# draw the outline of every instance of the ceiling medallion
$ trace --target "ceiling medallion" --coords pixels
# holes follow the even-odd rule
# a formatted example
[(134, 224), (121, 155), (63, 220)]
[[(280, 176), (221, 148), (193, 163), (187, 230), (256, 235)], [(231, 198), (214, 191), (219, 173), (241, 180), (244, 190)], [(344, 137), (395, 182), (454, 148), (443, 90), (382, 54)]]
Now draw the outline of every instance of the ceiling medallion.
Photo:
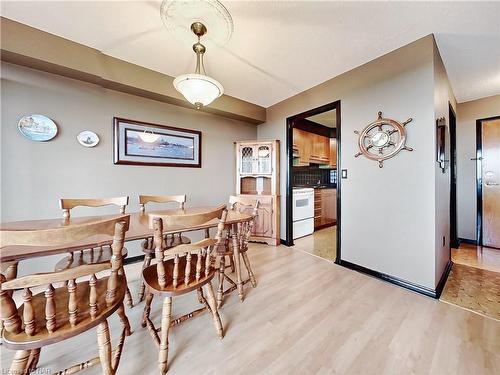
[(392, 119), (382, 117), (382, 112), (379, 111), (377, 120), (367, 125), (362, 132), (354, 131), (358, 136), (358, 144), (360, 151), (354, 156), (357, 157), (363, 155), (369, 159), (378, 161), (380, 169), (383, 167), (383, 161), (393, 157), (402, 150), (413, 151), (411, 147), (406, 146), (406, 130), (405, 126), (412, 121), (412, 117), (401, 123)]
[(161, 6), (160, 15), (167, 29), (173, 33), (182, 35), (187, 23), (190, 22), (190, 31), (196, 35), (198, 39), (192, 48), (196, 55), (196, 66), (195, 73), (181, 75), (175, 78), (173, 83), (176, 90), (198, 109), (208, 105), (224, 93), (223, 86), (216, 80), (206, 74), (203, 58), (206, 51), (205, 45), (201, 44), (201, 38), (208, 33), (208, 27), (214, 27), (210, 29), (211, 40), (218, 45), (224, 45), (230, 38), (234, 29), (232, 19), (228, 11), (220, 2), (213, 0), (183, 1), (176, 0), (164, 0)]
[(160, 16), (166, 28), (172, 35), (184, 42), (191, 40), (192, 36), (190, 25), (196, 22), (202, 23), (210, 32), (206, 39), (221, 47), (226, 44), (230, 39), (234, 30), (234, 26), (232, 18), (229, 12), (219, 1), (213, 0), (163, 0), (160, 9)]

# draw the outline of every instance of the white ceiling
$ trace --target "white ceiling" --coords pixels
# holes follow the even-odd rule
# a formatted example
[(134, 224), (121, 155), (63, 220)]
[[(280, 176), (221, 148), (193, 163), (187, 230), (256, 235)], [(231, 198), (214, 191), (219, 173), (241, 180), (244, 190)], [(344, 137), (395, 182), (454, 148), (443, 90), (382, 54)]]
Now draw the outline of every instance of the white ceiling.
[[(354, 2), (222, 1), (234, 18), (234, 35), (225, 47), (217, 47), (207, 39), (206, 72), (224, 84), (226, 94), (267, 107), (426, 35), (434, 33), (456, 96), (459, 102), (500, 94), (500, 2), (481, 3), (475, 2)], [(190, 44), (175, 38), (165, 30), (159, 15), (160, 1), (1, 1), (1, 14), (6, 17), (95, 48), (109, 55), (173, 76), (193, 71), (195, 57)]]
[(331, 128), (335, 128), (336, 126), (336, 109), (324, 112), (306, 118), (306, 119), (317, 123)]

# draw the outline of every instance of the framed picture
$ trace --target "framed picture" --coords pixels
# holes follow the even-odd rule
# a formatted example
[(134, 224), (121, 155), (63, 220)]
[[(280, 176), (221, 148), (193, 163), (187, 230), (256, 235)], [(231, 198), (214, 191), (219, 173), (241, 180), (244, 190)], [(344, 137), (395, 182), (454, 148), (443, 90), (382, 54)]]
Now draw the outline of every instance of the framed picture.
[(446, 136), (446, 119), (443, 117), (436, 120), (436, 161), (439, 163), (443, 173), (445, 172), (446, 164), (445, 166), (446, 160), (446, 142), (445, 144)]
[(98, 144), (100, 139), (99, 138), (97, 134), (91, 131), (86, 130), (81, 132), (77, 135), (77, 140), (82, 146), (87, 147), (89, 148), (94, 147)]
[(32, 115), (27, 115), (21, 118), (18, 123), (18, 128), (21, 134), (28, 139), (33, 141), (42, 142), (48, 141), (52, 139), (57, 135), (58, 129), (56, 124), (49, 118), (43, 115), (35, 114), (30, 114)]
[(201, 168), (201, 139), (202, 135), (200, 131), (148, 123), (144, 122), (114, 117), (114, 163), (118, 164), (141, 165)]

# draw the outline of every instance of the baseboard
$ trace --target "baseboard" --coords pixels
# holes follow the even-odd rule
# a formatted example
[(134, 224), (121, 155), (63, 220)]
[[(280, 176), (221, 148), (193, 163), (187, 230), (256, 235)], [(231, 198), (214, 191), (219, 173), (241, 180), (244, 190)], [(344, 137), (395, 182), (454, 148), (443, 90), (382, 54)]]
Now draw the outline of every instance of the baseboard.
[(449, 261), (445, 270), (436, 289), (435, 290), (415, 284), (411, 282), (377, 271), (368, 268), (343, 260), (338, 260), (337, 264), (356, 271), (362, 273), (369, 275), (382, 280), (404, 288), (418, 293), (432, 298), (439, 298), (445, 283), (448, 276), (449, 270), (451, 267), (451, 261)]
[(468, 239), (464, 238), (458, 238), (459, 244), (464, 243), (466, 244), (477, 245), (477, 241), (475, 240)]
[(446, 263), (445, 269), (436, 287), (436, 296), (435, 298), (439, 299), (443, 290), (452, 267), (452, 261), (448, 259), (447, 265)]
[(124, 265), (136, 263), (144, 261), (144, 255), (137, 255), (139, 256), (127, 257), (123, 260), (123, 263)]

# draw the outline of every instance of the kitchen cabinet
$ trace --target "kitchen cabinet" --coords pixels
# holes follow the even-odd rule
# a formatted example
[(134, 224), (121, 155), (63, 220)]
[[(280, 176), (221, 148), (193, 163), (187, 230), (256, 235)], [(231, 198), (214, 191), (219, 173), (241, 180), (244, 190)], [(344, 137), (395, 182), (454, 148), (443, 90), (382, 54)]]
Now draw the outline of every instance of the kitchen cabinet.
[(310, 157), (310, 161), (320, 164), (329, 164), (330, 157), (330, 153), (329, 138), (327, 137), (311, 133), (310, 134), (309, 138), (313, 145), (313, 151)]
[(294, 128), (293, 131), (293, 143), (294, 151), (296, 151), (296, 157), (298, 161), (295, 165), (303, 166), (312, 163), (329, 165), (330, 161), (331, 148), (330, 145), (330, 138), (305, 131), (300, 129)]
[(337, 168), (337, 142), (336, 138), (330, 138), (329, 141), (329, 164), (330, 168), (335, 169)]
[(316, 230), (337, 224), (336, 223), (336, 189), (323, 188), (315, 189), (315, 197), (314, 226), (315, 230)]

